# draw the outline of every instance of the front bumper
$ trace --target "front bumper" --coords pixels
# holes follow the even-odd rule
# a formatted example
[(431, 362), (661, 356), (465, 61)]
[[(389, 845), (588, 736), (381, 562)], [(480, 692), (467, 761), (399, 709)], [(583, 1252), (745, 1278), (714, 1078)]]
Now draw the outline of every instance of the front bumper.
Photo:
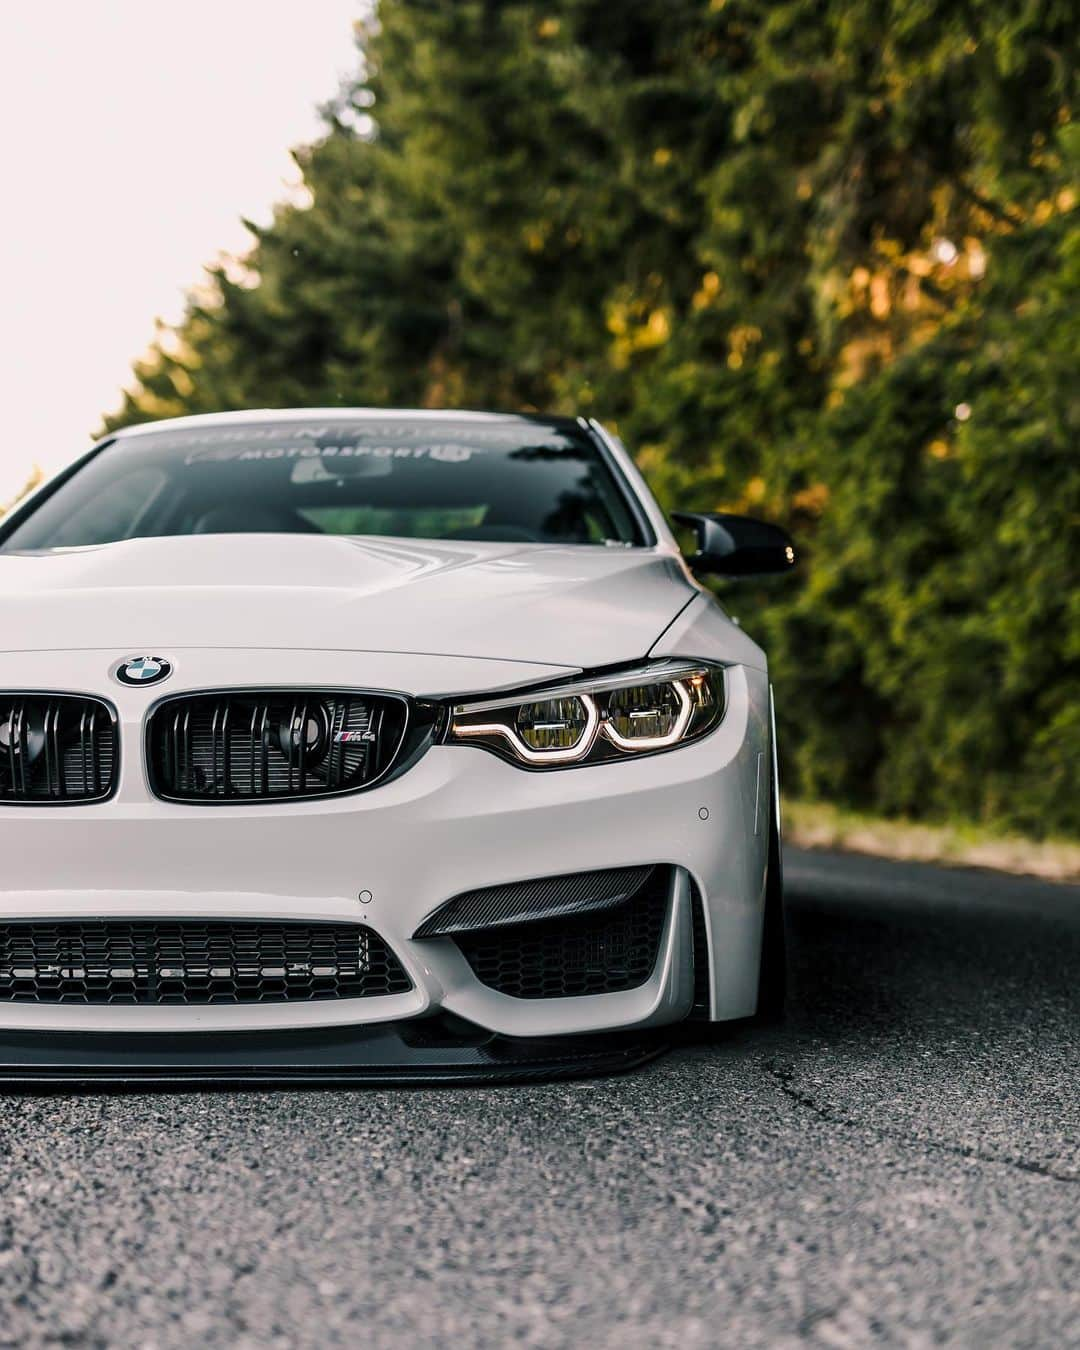
[[(768, 690), (763, 673), (736, 665), (727, 671), (727, 711), (720, 728), (699, 743), (637, 761), (544, 773), (525, 772), (476, 747), (436, 746), (402, 777), (359, 795), (319, 801), (235, 806), (187, 806), (160, 802), (149, 793), (142, 756), (143, 726), (156, 691), (104, 686), (101, 676), (113, 652), (0, 657), (0, 684), (107, 696), (120, 714), (122, 768), (118, 791), (109, 802), (83, 807), (9, 807), (0, 809), (0, 856), (4, 856), (3, 905), (6, 918), (55, 920), (97, 918), (300, 919), (368, 924), (388, 942), (413, 980), (410, 992), (386, 997), (232, 1006), (106, 1006), (0, 1003), (0, 1031), (144, 1038), (142, 1055), (158, 1037), (213, 1032), (215, 1046), (247, 1033), (283, 1034), (335, 1027), (368, 1029), (356, 1044), (379, 1044), (371, 1029), (448, 1012), (496, 1038), (542, 1038), (658, 1028), (686, 1017), (694, 997), (692, 894), (700, 894), (709, 953), (708, 1005), (715, 1021), (749, 1015), (755, 1008), (767, 840)], [(532, 877), (641, 864), (672, 866), (671, 895), (658, 959), (651, 978), (638, 988), (602, 995), (524, 1000), (481, 985), (451, 938), (413, 939), (421, 920), (456, 893)], [(401, 688), (424, 695), (455, 691), (455, 671), (402, 669), (397, 680), (383, 658), (361, 653), (286, 653), (179, 652), (167, 693), (265, 682), (268, 669), (279, 683)]]

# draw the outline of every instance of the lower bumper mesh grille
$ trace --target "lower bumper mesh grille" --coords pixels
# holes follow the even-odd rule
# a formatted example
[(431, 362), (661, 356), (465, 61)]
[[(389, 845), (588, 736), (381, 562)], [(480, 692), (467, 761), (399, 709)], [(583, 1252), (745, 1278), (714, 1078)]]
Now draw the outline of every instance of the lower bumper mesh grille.
[(670, 868), (656, 867), (641, 888), (614, 910), (528, 922), (457, 935), (454, 939), (480, 983), (515, 998), (538, 999), (621, 992), (645, 984), (655, 968), (669, 902)]
[(142, 1005), (243, 1004), (359, 998), (407, 992), (413, 985), (398, 960), (379, 936), (359, 925), (251, 922), (152, 922), (103, 920), (86, 922), (19, 922), (0, 924), (0, 1002), (45, 1004)]

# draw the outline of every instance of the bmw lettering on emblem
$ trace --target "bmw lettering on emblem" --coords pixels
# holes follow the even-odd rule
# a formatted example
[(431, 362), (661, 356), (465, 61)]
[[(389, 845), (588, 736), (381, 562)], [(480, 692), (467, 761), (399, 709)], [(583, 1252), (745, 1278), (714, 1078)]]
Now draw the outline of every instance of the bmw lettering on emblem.
[(158, 656), (141, 655), (131, 657), (119, 663), (113, 672), (115, 677), (120, 683), (130, 686), (139, 686), (159, 683), (171, 675), (172, 667), (170, 661)]

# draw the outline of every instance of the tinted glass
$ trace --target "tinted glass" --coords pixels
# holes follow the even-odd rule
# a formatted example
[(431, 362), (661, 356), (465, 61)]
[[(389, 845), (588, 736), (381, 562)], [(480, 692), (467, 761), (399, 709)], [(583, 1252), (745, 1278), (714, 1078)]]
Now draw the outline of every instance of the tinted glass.
[(168, 429), (116, 440), (98, 453), (13, 530), (2, 545), (6, 551), (93, 545), (136, 537), (205, 533), (272, 532), (588, 544), (643, 542), (626, 499), (597, 447), (573, 426), (521, 419), (485, 422), (388, 418), (367, 420), (270, 421)]

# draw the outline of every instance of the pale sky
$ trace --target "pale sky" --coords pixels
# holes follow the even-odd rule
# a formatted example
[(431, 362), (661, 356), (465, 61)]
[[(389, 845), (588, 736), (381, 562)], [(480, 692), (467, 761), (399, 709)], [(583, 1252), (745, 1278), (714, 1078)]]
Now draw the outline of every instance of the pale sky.
[(2, 266), (0, 317), (0, 388), (4, 404), (0, 454), (0, 504), (11, 496), (37, 462), (50, 472), (86, 449), (102, 412), (116, 407), (132, 363), (153, 340), (154, 318), (178, 319), (186, 292), (221, 251), (240, 252), (248, 238), (239, 217), (264, 221), (298, 177), (287, 150), (319, 135), (317, 106), (334, 96), (341, 77), (356, 69), (351, 24), (363, 9), (353, 0), (0, 0), (0, 255)]

